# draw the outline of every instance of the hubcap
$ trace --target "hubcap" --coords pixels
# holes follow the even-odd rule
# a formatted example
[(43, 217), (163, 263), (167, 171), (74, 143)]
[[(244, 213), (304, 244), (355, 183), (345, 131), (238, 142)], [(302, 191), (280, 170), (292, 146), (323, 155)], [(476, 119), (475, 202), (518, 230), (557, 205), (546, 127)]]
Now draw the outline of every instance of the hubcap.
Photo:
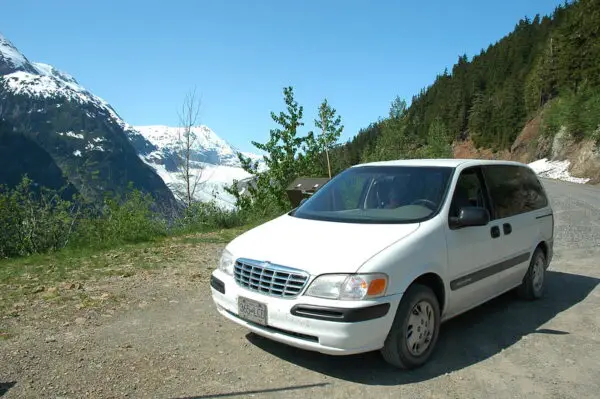
[(544, 279), (544, 262), (542, 257), (538, 256), (535, 261), (533, 267), (533, 286), (536, 292), (540, 291), (542, 287)]
[(418, 356), (427, 350), (430, 345), (435, 327), (436, 322), (432, 306), (427, 301), (420, 301), (415, 305), (411, 311), (407, 325), (406, 334), (407, 347), (410, 353), (415, 356)]

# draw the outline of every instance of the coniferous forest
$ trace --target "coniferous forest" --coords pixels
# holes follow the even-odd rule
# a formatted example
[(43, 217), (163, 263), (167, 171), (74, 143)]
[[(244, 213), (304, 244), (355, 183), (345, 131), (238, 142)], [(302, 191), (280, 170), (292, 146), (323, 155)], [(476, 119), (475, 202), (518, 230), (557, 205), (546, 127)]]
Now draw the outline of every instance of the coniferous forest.
[(470, 138), (476, 146), (496, 151), (509, 149), (526, 122), (542, 111), (542, 129), (545, 134), (554, 134), (563, 126), (574, 139), (591, 138), (598, 140), (600, 120), (600, 0), (580, 0), (561, 4), (551, 15), (526, 17), (519, 21), (512, 32), (497, 42), (488, 46), (470, 60), (466, 55), (461, 55), (450, 71), (441, 71), (431, 84), (412, 98), (409, 107), (404, 99), (396, 98), (391, 104), (388, 117), (373, 123), (359, 132), (356, 136), (333, 151), (334, 167), (336, 172), (356, 163), (368, 161), (429, 156), (451, 156), (451, 142)]

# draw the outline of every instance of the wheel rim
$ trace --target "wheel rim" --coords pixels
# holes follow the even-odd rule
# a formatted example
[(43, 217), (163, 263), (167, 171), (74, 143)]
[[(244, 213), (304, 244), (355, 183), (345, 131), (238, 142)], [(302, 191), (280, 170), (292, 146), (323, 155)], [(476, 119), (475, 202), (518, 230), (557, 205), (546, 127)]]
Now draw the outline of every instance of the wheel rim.
[(538, 256), (535, 261), (533, 267), (533, 287), (536, 292), (540, 291), (543, 285), (544, 277), (544, 261), (542, 257)]
[(411, 310), (406, 329), (406, 340), (408, 349), (411, 354), (415, 356), (418, 356), (425, 352), (429, 347), (432, 340), (436, 322), (433, 307), (428, 302), (423, 300), (417, 303)]

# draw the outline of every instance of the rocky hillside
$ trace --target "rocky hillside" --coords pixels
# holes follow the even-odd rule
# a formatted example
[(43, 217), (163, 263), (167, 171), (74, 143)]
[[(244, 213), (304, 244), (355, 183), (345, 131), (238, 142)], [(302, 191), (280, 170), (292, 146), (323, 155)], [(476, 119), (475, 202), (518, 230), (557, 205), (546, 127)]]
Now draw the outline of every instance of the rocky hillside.
[[(536, 165), (536, 171), (542, 176), (580, 183), (600, 184), (600, 147), (594, 138), (586, 138), (576, 139), (564, 126), (557, 132), (543, 132), (544, 114), (542, 109), (535, 117), (528, 121), (509, 149), (498, 151), (493, 151), (489, 149), (476, 147), (471, 139), (455, 141), (452, 146), (452, 157), (460, 158), (505, 159)], [(553, 164), (552, 168), (545, 170), (546, 164)], [(562, 171), (557, 173), (557, 168)]]
[(56, 188), (67, 184), (73, 192), (78, 192), (90, 200), (97, 201), (108, 191), (123, 195), (129, 184), (153, 195), (159, 208), (166, 212), (172, 212), (178, 207), (172, 193), (155, 171), (141, 160), (128, 137), (132, 130), (131, 126), (124, 122), (108, 103), (85, 89), (73, 77), (45, 64), (31, 62), (11, 43), (0, 34), (0, 168), (0, 184), (15, 185), (25, 172), (40, 185)]

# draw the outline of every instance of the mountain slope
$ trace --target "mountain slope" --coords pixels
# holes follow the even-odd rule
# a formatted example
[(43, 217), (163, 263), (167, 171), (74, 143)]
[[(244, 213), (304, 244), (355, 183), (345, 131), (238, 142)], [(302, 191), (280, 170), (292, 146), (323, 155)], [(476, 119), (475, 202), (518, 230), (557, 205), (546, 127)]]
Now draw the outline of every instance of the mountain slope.
[(38, 165), (33, 162), (27, 163), (27, 167), (13, 169), (0, 175), (0, 183), (13, 184), (23, 172), (40, 178), (39, 185), (54, 186), (60, 183), (55, 175), (50, 181), (40, 172), (41, 168), (56, 168), (73, 188), (90, 200), (98, 202), (107, 191), (124, 194), (130, 182), (133, 187), (152, 194), (155, 198), (157, 207), (166, 212), (172, 212), (178, 207), (173, 194), (153, 169), (140, 160), (128, 137), (128, 133), (132, 132), (131, 126), (124, 122), (109, 104), (83, 87), (71, 76), (61, 72), (49, 65), (31, 62), (0, 34), (0, 140), (3, 144), (2, 148), (3, 162), (10, 165), (19, 164), (23, 157), (30, 158), (44, 154), (46, 161)]
[[(391, 108), (389, 117), (370, 126), (332, 154), (338, 170), (361, 161), (429, 155), (431, 151), (421, 149), (443, 143), (442, 151), (446, 155), (450, 143), (468, 143), (478, 150), (491, 152), (497, 157), (512, 157), (514, 145), (521, 145), (519, 134), (530, 121), (540, 117), (539, 133), (528, 139), (546, 141), (551, 145), (529, 146), (536, 160), (559, 153), (552, 149), (554, 135), (564, 130), (575, 141), (585, 140), (598, 142), (600, 138), (600, 12), (600, 0), (578, 0), (559, 6), (551, 16), (524, 18), (517, 22), (513, 31), (469, 60), (466, 55), (461, 55), (450, 71), (444, 71), (435, 78), (432, 84), (413, 97), (409, 108)], [(599, 180), (597, 172), (587, 171), (592, 182)], [(594, 155), (595, 159), (600, 163), (600, 155)]]

